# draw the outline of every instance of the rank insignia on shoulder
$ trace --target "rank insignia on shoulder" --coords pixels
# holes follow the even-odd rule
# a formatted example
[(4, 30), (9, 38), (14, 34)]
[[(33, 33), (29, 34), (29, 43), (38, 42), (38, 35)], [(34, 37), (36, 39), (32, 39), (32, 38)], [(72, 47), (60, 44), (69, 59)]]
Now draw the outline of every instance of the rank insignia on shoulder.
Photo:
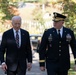
[(39, 60), (40, 64), (42, 62), (45, 62), (45, 60)]

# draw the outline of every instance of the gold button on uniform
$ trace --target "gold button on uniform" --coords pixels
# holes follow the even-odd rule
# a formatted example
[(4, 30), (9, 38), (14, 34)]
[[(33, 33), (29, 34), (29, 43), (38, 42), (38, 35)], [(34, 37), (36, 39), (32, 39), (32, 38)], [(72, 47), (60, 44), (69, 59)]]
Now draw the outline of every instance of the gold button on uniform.
[(62, 51), (60, 50), (59, 50), (60, 52)]
[(61, 44), (61, 41), (58, 42)]
[(61, 56), (61, 54), (58, 55)]
[(59, 47), (61, 47), (60, 45)]

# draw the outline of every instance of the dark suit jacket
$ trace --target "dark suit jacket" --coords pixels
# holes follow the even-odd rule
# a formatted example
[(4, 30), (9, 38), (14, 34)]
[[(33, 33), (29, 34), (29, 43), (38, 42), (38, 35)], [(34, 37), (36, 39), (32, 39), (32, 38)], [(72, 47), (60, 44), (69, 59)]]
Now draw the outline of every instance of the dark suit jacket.
[(26, 31), (22, 29), (20, 29), (21, 33), (21, 47), (19, 48), (17, 48), (17, 46), (14, 35), (13, 29), (11, 29), (5, 32), (4, 33), (2, 37), (1, 47), (0, 54), (1, 62), (4, 62), (4, 54), (6, 51), (6, 63), (9, 70), (14, 71), (16, 70), (18, 63), (22, 69), (25, 70), (27, 66), (26, 65), (26, 60), (27, 58), (27, 62), (32, 62), (32, 54), (31, 50), (30, 41), (29, 33)]
[[(45, 31), (42, 38), (41, 44), (39, 50), (40, 64), (40, 66), (45, 66), (45, 64), (44, 60), (51, 63), (57, 63), (58, 62), (60, 66), (61, 69), (68, 70), (70, 67), (70, 61), (69, 48), (69, 44), (71, 46), (74, 57), (75, 59), (76, 57), (76, 46), (75, 39), (73, 31), (67, 28), (63, 27), (63, 32), (61, 40), (59, 41), (56, 29), (55, 28), (51, 28)], [(71, 41), (69, 42), (68, 40), (67, 42), (66, 35), (69, 34), (71, 35)], [(51, 34), (51, 38), (50, 36)], [(47, 47), (47, 51), (46, 49)]]

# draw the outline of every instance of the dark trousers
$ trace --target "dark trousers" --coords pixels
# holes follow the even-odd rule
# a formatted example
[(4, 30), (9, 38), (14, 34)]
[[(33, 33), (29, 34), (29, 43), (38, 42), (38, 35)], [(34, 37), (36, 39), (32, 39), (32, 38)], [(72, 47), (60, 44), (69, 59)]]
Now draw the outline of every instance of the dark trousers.
[(16, 70), (17, 71), (13, 71), (7, 70), (7, 75), (26, 75), (26, 70), (27, 69), (23, 70), (18, 66)]
[(56, 72), (58, 71), (52, 71), (51, 69), (51, 71), (47, 69), (47, 75), (68, 75), (68, 71), (62, 71)]
[(48, 75), (68, 75), (68, 70), (62, 70), (59, 68), (59, 64), (57, 63), (50, 63), (46, 62), (47, 74)]

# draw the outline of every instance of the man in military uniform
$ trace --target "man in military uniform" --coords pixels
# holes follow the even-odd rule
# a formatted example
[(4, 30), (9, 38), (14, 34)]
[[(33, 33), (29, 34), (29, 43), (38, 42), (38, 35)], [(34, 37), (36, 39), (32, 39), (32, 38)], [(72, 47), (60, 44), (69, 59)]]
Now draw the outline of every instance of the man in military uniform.
[[(49, 29), (45, 31), (42, 38), (41, 43), (39, 50), (39, 58), (40, 68), (43, 72), (45, 69), (45, 65), (46, 65), (47, 73), (47, 75), (68, 75), (68, 71), (70, 68), (70, 59), (69, 48), (69, 44), (71, 48), (74, 56), (75, 62), (76, 63), (76, 48), (75, 39), (73, 31), (68, 28), (67, 28), (63, 26), (64, 22), (64, 21), (66, 18), (67, 17), (59, 13), (54, 12), (53, 15), (54, 13), (54, 19), (53, 17), (54, 25), (53, 23), (54, 27)], [(76, 66), (75, 64), (75, 69), (76, 67)], [(47, 47), (47, 51), (46, 49)], [(46, 61), (46, 64), (45, 63)]]

